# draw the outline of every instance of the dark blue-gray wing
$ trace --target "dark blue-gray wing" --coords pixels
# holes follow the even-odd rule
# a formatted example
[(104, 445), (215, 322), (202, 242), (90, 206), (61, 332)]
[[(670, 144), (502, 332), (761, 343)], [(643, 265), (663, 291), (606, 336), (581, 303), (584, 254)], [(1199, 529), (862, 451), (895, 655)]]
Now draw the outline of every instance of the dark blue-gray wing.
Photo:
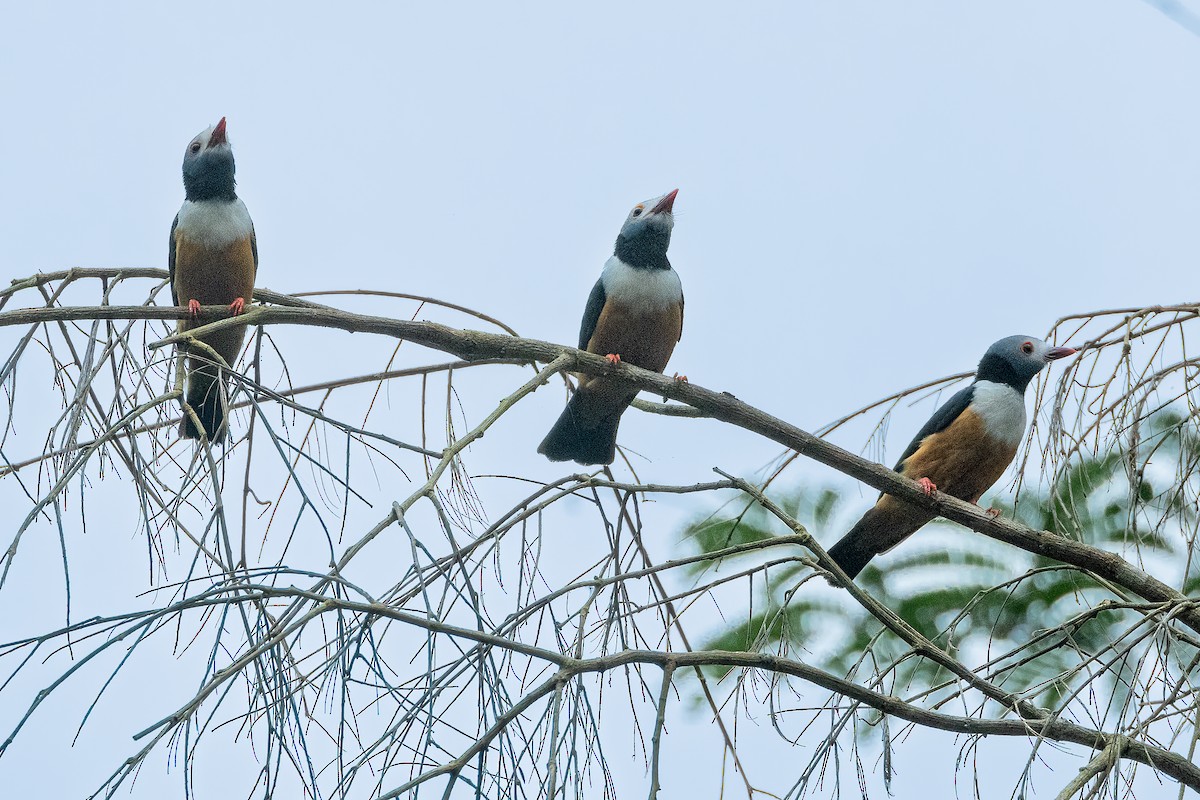
[(602, 278), (596, 282), (589, 296), (582, 320), (580, 331), (578, 349), (585, 350), (596, 328), (597, 323), (606, 302), (606, 293), (604, 289)]
[(169, 280), (172, 303), (177, 306), (179, 305), (178, 299), (176, 295), (175, 284), (176, 242), (174, 235), (178, 224), (178, 213), (173, 221), (170, 232), (169, 253)]
[(899, 472), (904, 461), (916, 452), (921, 442), (927, 437), (945, 429), (958, 418), (970, 404), (974, 394), (974, 384), (956, 393), (938, 409), (920, 430), (906, 449), (895, 467), (895, 471)]

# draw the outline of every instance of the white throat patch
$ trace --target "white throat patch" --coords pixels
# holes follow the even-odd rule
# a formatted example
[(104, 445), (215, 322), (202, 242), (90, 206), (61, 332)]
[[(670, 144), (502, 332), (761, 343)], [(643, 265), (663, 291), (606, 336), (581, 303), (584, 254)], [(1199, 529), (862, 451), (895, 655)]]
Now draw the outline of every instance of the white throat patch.
[(177, 227), (189, 242), (212, 249), (220, 249), (251, 236), (253, 225), (247, 208), (240, 198), (232, 201), (222, 200), (185, 201), (179, 212)]
[(678, 274), (672, 269), (640, 269), (629, 266), (614, 255), (606, 262), (601, 278), (606, 296), (634, 312), (655, 312), (680, 303), (683, 296), (681, 283)]
[(988, 434), (998, 441), (1011, 446), (1018, 446), (1023, 439), (1026, 422), (1026, 411), (1023, 393), (1008, 385), (989, 381), (976, 381), (970, 406), (980, 417)]

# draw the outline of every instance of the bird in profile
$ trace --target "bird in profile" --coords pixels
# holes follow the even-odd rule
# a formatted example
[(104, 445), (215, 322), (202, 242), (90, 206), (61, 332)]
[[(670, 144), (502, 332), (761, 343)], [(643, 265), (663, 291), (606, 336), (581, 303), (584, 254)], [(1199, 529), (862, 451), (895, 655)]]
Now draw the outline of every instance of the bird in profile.
[[(974, 504), (1000, 477), (1012, 461), (1023, 438), (1026, 424), (1024, 393), (1029, 383), (1049, 362), (1078, 352), (1071, 347), (1054, 347), (1032, 336), (1011, 336), (993, 343), (981, 360), (973, 383), (950, 398), (924, 425), (902, 455), (894, 471), (919, 483), (928, 496), (937, 490)], [(851, 578), (857, 575), (875, 555), (887, 552), (934, 518), (936, 514), (884, 493), (873, 507), (827, 552)]]
[[(624, 362), (662, 373), (682, 332), (684, 300), (680, 279), (667, 258), (673, 224), (673, 206), (678, 189), (635, 206), (630, 212), (616, 240), (614, 254), (609, 258), (587, 301), (580, 331), (578, 349), (605, 356), (611, 362)], [(614, 459), (620, 417), (639, 391), (612, 379), (577, 375), (579, 385), (564, 410), (537, 450), (552, 461), (572, 460), (584, 465), (610, 464)]]
[[(204, 305), (227, 305), (233, 315), (241, 314), (252, 294), (258, 265), (258, 253), (253, 223), (246, 207), (235, 191), (235, 161), (226, 133), (226, 121), (223, 117), (217, 124), (199, 133), (186, 147), (182, 169), (185, 199), (171, 226), (169, 250), (170, 281), (173, 304), (188, 307), (192, 318), (179, 322), (180, 333), (196, 327), (199, 310)], [(186, 407), (180, 433), (185, 438), (199, 439), (203, 433), (211, 443), (223, 442), (227, 429), (227, 378), (212, 357), (197, 347), (189, 352), (185, 402), (200, 420), (198, 428)], [(203, 336), (201, 340), (232, 367), (240, 351), (247, 330), (243, 324)]]

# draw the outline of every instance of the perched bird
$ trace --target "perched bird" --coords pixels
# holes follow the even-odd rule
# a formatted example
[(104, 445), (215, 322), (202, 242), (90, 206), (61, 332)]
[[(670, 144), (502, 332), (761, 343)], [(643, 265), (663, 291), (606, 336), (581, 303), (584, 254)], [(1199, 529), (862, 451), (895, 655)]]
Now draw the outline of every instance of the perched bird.
[[(223, 117), (218, 123), (197, 135), (187, 146), (182, 167), (185, 200), (171, 227), (169, 251), (170, 280), (173, 304), (187, 306), (193, 318), (179, 322), (180, 332), (197, 327), (196, 318), (202, 305), (228, 305), (234, 315), (242, 313), (245, 303), (251, 298), (258, 264), (258, 253), (253, 223), (244, 203), (235, 194), (235, 161), (226, 133), (226, 121)], [(198, 418), (210, 442), (222, 442), (226, 432), (225, 380), (213, 359), (198, 348), (189, 354), (186, 401)], [(230, 367), (235, 363), (245, 336), (244, 324), (203, 336), (201, 341), (222, 357)], [(180, 434), (186, 438), (200, 438), (201, 433), (185, 410)]]
[[(1015, 456), (1026, 426), (1025, 388), (1047, 363), (1078, 352), (1071, 347), (1052, 347), (1037, 338), (1012, 335), (993, 344), (981, 360), (973, 383), (950, 398), (923, 426), (903, 454), (894, 471), (918, 482), (929, 496), (935, 489), (973, 503), (1000, 478)], [(888, 551), (934, 518), (936, 514), (884, 493), (877, 502), (843, 538), (827, 551), (850, 577), (856, 576), (875, 555)]]
[[(684, 301), (681, 284), (666, 255), (674, 222), (672, 211), (677, 190), (637, 205), (630, 212), (617, 238), (613, 255), (607, 262), (589, 297), (581, 325), (578, 347), (616, 362), (621, 361), (662, 373), (682, 332)], [(610, 464), (614, 460), (618, 426), (622, 414), (637, 394), (637, 389), (610, 379), (578, 375), (579, 386), (554, 426), (539, 446), (537, 451), (553, 461), (573, 460), (583, 465)]]

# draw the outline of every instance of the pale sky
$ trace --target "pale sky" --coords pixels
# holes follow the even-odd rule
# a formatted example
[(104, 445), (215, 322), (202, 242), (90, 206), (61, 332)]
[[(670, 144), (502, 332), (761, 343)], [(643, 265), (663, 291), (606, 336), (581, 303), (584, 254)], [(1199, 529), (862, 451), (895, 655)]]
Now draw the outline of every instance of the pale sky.
[[(1015, 333), (1041, 335), (1064, 313), (1194, 301), (1200, 196), (1200, 38), (1139, 0), (801, 3), (755, 5), (607, 3), (589, 10), (556, 5), (79, 4), (70, 10), (28, 3), (6, 9), (1, 57), (0, 278), (11, 279), (72, 266), (166, 266), (167, 231), (182, 198), (179, 164), (190, 137), (225, 115), (238, 166), (239, 191), (257, 225), (261, 285), (277, 291), (372, 288), (435, 296), (489, 313), (531, 337), (573, 344), (587, 294), (631, 205), (679, 187), (671, 257), (688, 301), (683, 337), (669, 367), (703, 386), (727, 392), (809, 430), (900, 388), (971, 368), (991, 341)], [(82, 695), (47, 708), (0, 763), (0, 780), (15, 797), (84, 797), (136, 747), (130, 737), (172, 709), (199, 677), (168, 659), (131, 669), (158, 681), (177, 668), (182, 683), (160, 700), (134, 683), (118, 686), (71, 750)], [(74, 609), (128, 610), (147, 603), (146, 545), (129, 507), (130, 487), (110, 474), (92, 477), (88, 531), (72, 533)], [(634, 413), (623, 422), (620, 441), (646, 456), (642, 479), (680, 484), (713, 479), (712, 466), (749, 475), (779, 453), (778, 445), (714, 423)], [(539, 391), (472, 449), (471, 472), (520, 474), (546, 481), (575, 470), (543, 461), (533, 450), (562, 405), (558, 386)], [(392, 345), (337, 333), (276, 329), (296, 385), (381, 368)], [(716, 797), (721, 751), (707, 718), (680, 706), (669, 721), (664, 797)], [(62, 558), (53, 526), (42, 526), (5, 593), (7, 609), (38, 606), (46, 630), (62, 623)], [(954, 737), (929, 736), (902, 743), (895, 796), (955, 797)], [(772, 732), (763, 706), (743, 728), (756, 785), (782, 794), (810, 751), (788, 747)], [(656, 557), (670, 557), (681, 522), (711, 510), (711, 500), (672, 498), (649, 509)], [(467, 417), (476, 420), (529, 375), (509, 368), (472, 377)], [(132, 797), (182, 797), (182, 782), (161, 752), (141, 772)], [(46, 423), (31, 409), (4, 450), (13, 460), (40, 452)], [(0, 692), (0, 732), (9, 730), (46, 676)], [(643, 792), (646, 778), (640, 754), (608, 750), (623, 790)], [(893, 421), (888, 464), (933, 406), (928, 402)], [(248, 772), (231, 764), (228, 773), (204, 775), (208, 797), (241, 790)], [(811, 464), (797, 466), (789, 481), (849, 485), (837, 475)], [(408, 317), (414, 304), (346, 300), (344, 307)], [(0, 485), (14, 527), (30, 508), (19, 487)], [(1082, 761), (1038, 774), (1045, 793), (1058, 791)], [(1023, 760), (1025, 743), (986, 743), (980, 752)], [(381, 486), (369, 521), (411, 488)], [(11, 612), (0, 619), (0, 642), (30, 632)], [(869, 427), (858, 425), (834, 440), (861, 451)], [(1007, 798), (1013, 773), (1000, 769), (994, 795)], [(690, 622), (697, 630), (720, 628), (716, 612)], [(446, 360), (414, 348), (405, 364)], [(0, 349), (7, 353), (20, 332), (0, 328)], [(462, 317), (423, 311), (418, 317), (465, 325)], [(875, 797), (884, 795), (877, 764), (867, 780)], [(103, 559), (104, 578), (86, 574), (93, 559)], [(842, 531), (816, 532), (828, 545)]]

